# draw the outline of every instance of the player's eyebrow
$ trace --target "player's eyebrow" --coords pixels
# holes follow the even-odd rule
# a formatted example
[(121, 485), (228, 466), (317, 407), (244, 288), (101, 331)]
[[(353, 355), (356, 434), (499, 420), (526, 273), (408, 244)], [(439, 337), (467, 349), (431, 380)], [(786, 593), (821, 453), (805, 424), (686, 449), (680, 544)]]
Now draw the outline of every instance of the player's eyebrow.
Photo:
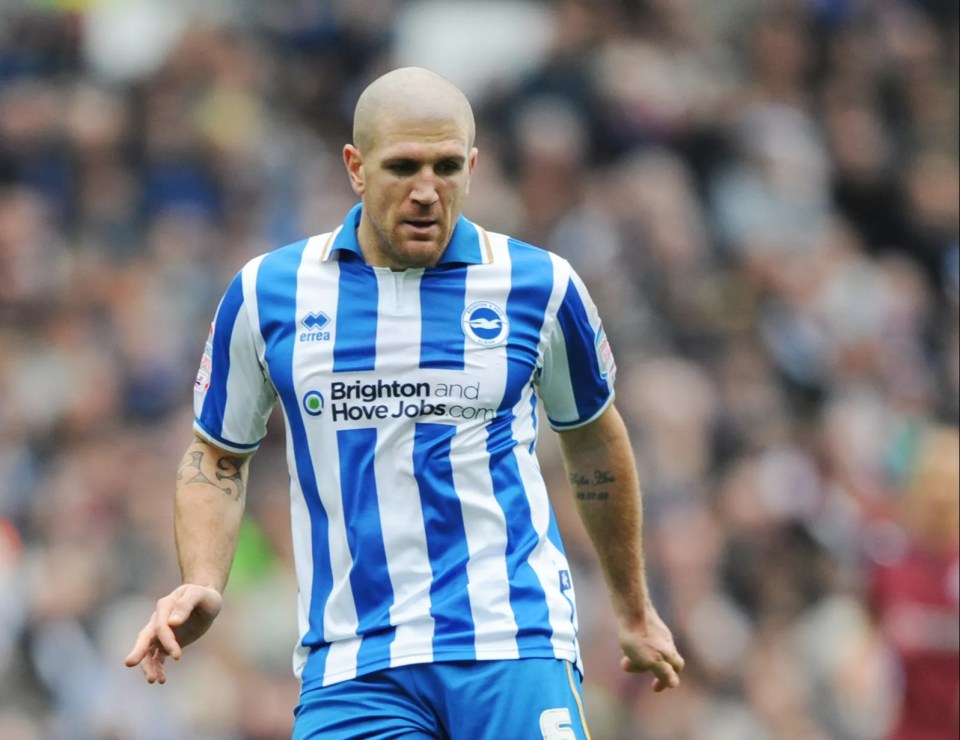
[(400, 154), (384, 157), (382, 161), (384, 165), (396, 163), (416, 163), (429, 162), (433, 163), (446, 162), (461, 164), (465, 163), (466, 157), (461, 154), (458, 153), (454, 154), (443, 154), (433, 157), (420, 157), (412, 155)]

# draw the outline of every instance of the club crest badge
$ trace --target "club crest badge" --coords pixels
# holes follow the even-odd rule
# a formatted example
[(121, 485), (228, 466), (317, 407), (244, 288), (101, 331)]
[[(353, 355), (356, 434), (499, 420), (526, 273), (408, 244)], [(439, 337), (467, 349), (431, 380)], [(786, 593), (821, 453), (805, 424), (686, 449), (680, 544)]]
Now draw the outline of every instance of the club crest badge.
[(466, 336), (479, 345), (487, 347), (498, 346), (506, 340), (509, 332), (509, 322), (503, 309), (493, 303), (486, 301), (474, 302), (464, 310), (461, 319), (462, 328)]

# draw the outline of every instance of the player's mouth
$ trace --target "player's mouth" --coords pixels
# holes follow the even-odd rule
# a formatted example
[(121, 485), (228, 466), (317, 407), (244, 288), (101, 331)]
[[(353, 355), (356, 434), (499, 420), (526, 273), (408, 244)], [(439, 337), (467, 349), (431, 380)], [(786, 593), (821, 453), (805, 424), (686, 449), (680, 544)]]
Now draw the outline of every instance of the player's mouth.
[(438, 226), (438, 222), (433, 219), (407, 219), (402, 222), (413, 234), (414, 237), (420, 239), (427, 239), (435, 235), (435, 230)]

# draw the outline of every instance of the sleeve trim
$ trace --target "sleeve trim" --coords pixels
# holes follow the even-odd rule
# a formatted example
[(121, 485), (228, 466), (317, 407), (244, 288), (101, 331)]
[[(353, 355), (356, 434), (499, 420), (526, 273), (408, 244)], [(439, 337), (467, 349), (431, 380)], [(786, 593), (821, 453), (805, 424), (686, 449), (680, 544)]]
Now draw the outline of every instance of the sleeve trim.
[(585, 426), (596, 420), (612, 404), (615, 395), (612, 391), (600, 408), (588, 418), (581, 420), (577, 420), (570, 422), (558, 422), (548, 417), (547, 420), (551, 428), (555, 431), (563, 431), (575, 429)]
[(196, 434), (206, 441), (229, 452), (234, 452), (244, 454), (255, 452), (259, 447), (262, 441), (247, 445), (242, 445), (230, 442), (215, 434), (205, 429), (198, 420), (194, 420), (193, 429)]

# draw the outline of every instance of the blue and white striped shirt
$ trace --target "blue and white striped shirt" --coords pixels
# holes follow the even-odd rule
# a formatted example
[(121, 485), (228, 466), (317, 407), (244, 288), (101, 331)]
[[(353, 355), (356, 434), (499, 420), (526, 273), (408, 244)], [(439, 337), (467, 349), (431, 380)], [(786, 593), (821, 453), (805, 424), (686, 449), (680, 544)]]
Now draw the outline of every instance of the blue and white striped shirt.
[(462, 216), (437, 266), (399, 271), (366, 265), (355, 235), (361, 207), (355, 207), (340, 229), (278, 249), (249, 262), (228, 287), (215, 317), (195, 387), (196, 432), (222, 449), (250, 453), (261, 443), (270, 411), (278, 399), (285, 417), (292, 504), (292, 528), (299, 593), (299, 640), (293, 663), (305, 690), (393, 666), (434, 661), (555, 657), (579, 664), (574, 594), (568, 565), (535, 454), (538, 398), (554, 429), (576, 428), (598, 417), (612, 400), (615, 366), (594, 305), (570, 264), (550, 252), (484, 230)]

